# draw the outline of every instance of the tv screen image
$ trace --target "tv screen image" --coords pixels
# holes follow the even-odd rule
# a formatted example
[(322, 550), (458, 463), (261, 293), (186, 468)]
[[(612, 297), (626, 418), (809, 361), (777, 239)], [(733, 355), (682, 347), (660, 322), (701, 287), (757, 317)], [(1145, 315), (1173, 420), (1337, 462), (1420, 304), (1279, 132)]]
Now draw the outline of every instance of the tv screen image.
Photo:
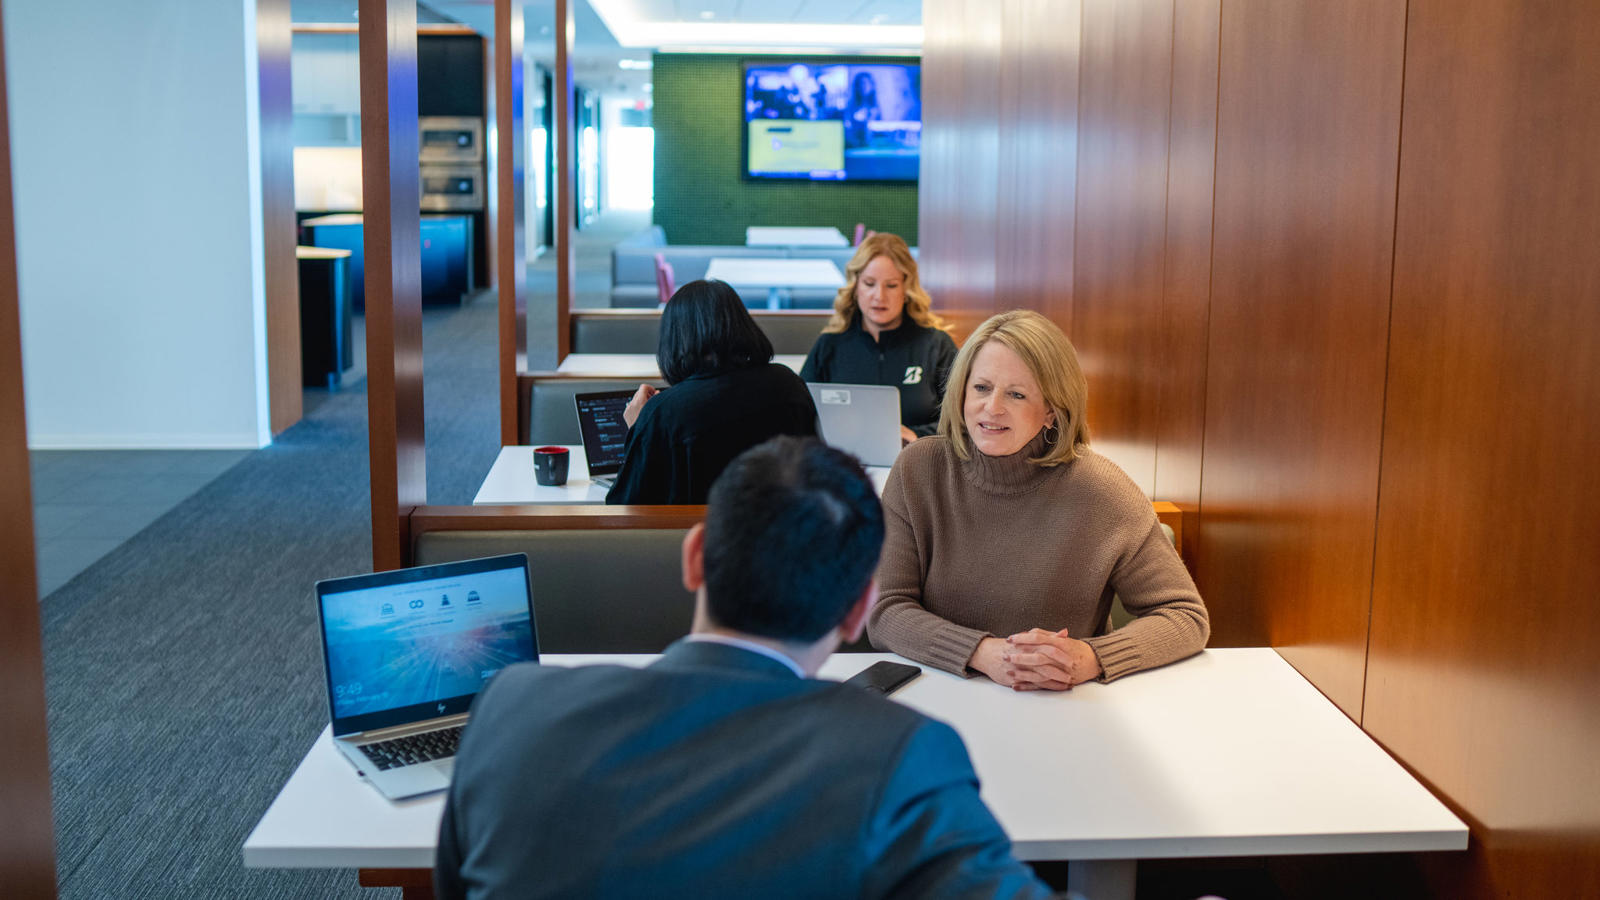
[(746, 173), (749, 177), (829, 181), (870, 180), (915, 181), (918, 176), (921, 125), (920, 66), (909, 64), (873, 64), (784, 61), (745, 64)]

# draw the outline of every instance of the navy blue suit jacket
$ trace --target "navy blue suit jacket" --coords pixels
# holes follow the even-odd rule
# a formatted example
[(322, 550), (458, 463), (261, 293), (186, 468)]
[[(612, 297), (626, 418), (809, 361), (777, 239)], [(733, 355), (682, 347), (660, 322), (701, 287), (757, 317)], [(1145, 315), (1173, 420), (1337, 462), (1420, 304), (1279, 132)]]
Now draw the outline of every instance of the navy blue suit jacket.
[(743, 648), (680, 640), (649, 668), (516, 665), (501, 672), (478, 698), (463, 741), (441, 827), (434, 882), (441, 898), (644, 897), (1041, 897), (1050, 893), (1027, 866), (1011, 858), (1009, 840), (979, 797), (977, 780), (960, 738), (947, 726), (859, 688), (799, 678), (779, 662)]

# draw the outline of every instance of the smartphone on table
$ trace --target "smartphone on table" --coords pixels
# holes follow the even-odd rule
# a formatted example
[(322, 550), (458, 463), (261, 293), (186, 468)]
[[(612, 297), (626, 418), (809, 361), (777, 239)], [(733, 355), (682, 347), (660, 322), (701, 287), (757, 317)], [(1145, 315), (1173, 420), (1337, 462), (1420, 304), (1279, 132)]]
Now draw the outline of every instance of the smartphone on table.
[(922, 670), (917, 666), (889, 661), (880, 661), (848, 679), (844, 683), (875, 691), (886, 696), (894, 692), (920, 675)]

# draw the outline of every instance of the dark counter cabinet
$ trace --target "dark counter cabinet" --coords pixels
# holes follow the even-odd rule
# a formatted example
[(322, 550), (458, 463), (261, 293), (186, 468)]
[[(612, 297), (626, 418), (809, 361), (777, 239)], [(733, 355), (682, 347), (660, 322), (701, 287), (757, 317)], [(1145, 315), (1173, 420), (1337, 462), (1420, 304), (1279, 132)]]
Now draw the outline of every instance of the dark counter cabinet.
[(297, 252), (299, 276), (302, 382), (305, 387), (324, 387), (334, 391), (340, 387), (342, 372), (353, 366), (353, 350), (351, 340), (352, 311), (350, 299), (350, 251), (345, 249), (299, 246)]

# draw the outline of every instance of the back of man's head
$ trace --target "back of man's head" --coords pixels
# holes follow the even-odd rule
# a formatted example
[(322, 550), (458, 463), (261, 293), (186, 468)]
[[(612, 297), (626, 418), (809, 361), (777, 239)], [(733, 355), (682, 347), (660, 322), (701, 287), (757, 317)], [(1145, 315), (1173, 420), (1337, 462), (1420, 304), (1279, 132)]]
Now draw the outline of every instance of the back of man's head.
[(711, 488), (705, 528), (704, 573), (709, 613), (718, 625), (752, 635), (799, 643), (814, 643), (840, 624), (871, 581), (884, 538), (884, 519), (874, 488), (854, 458), (812, 439), (777, 437), (743, 453), (726, 468)]

